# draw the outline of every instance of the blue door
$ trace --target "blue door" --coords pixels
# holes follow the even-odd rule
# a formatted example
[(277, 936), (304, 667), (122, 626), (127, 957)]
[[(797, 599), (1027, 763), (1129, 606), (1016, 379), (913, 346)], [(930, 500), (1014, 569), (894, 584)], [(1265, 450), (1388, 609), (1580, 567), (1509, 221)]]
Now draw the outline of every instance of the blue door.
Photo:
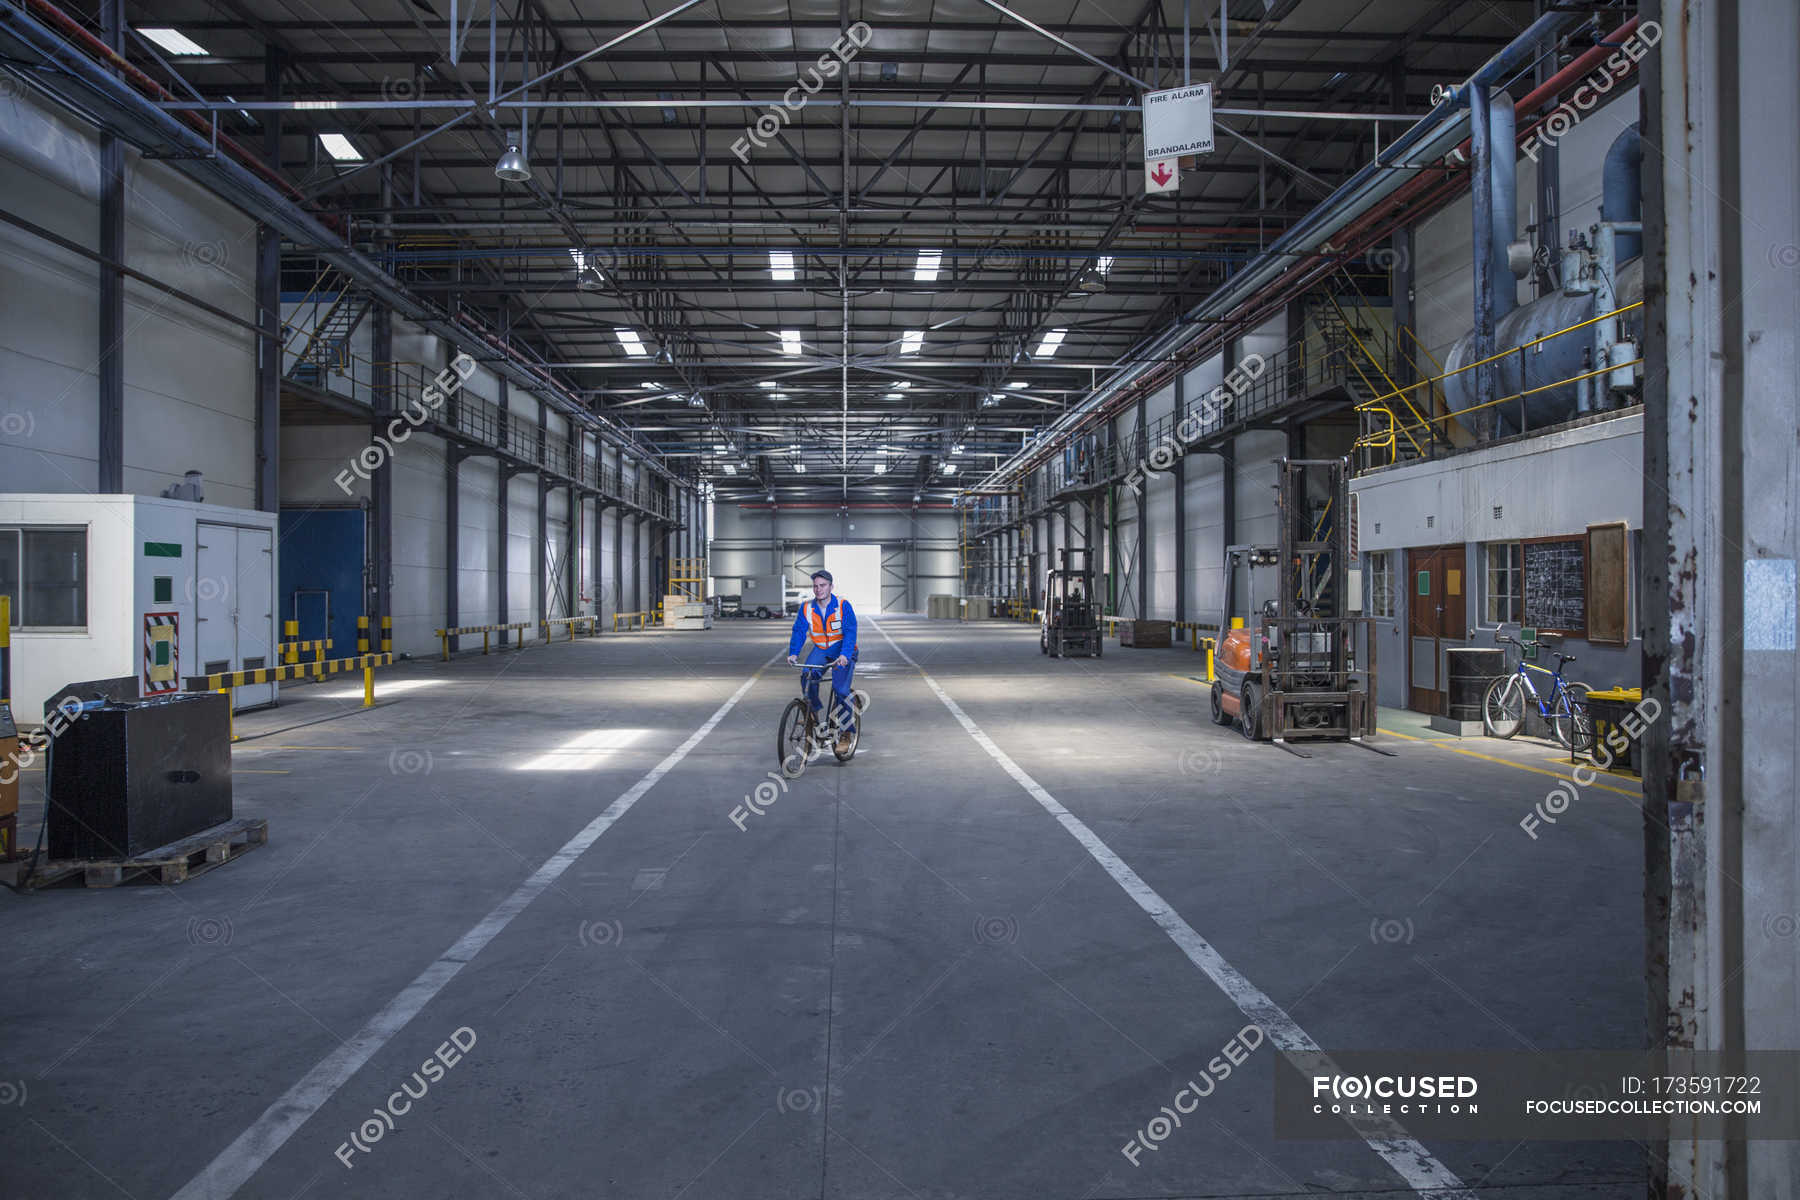
[(299, 621), (299, 641), (329, 637), (334, 644), (327, 657), (340, 659), (357, 653), (357, 617), (364, 614), (365, 514), (361, 509), (283, 508), (280, 513), (279, 585), (281, 619)]

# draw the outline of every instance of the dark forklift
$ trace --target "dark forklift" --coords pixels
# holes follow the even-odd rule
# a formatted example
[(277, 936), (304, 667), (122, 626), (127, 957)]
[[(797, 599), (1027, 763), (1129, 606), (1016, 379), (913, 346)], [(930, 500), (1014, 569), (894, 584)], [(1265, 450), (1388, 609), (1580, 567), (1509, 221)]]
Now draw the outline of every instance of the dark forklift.
[(1058, 565), (1048, 572), (1044, 592), (1044, 607), (1040, 616), (1040, 648), (1043, 653), (1055, 657), (1102, 655), (1102, 641), (1097, 603), (1094, 597), (1094, 574), (1089, 563), (1090, 550), (1086, 547), (1066, 548), (1058, 550)]
[[(1210, 704), (1212, 721), (1225, 726), (1235, 720), (1246, 739), (1267, 740), (1300, 757), (1310, 757), (1291, 744), (1293, 739), (1335, 739), (1390, 755), (1362, 740), (1376, 731), (1374, 643), (1370, 619), (1345, 615), (1348, 560), (1348, 461), (1284, 459), (1279, 462), (1278, 546), (1228, 546), (1225, 558), (1225, 625), (1235, 617), (1235, 584), (1241, 569), (1247, 595), (1243, 627), (1228, 629), (1218, 646)], [(1364, 652), (1358, 662), (1359, 631)]]

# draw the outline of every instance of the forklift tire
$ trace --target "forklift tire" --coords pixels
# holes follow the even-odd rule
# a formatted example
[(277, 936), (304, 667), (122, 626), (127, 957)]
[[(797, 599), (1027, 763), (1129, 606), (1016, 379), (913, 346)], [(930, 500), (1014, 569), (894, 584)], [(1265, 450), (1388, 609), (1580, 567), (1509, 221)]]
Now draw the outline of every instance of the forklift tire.
[(1260, 689), (1254, 682), (1246, 680), (1243, 685), (1240, 697), (1240, 712), (1238, 716), (1239, 729), (1247, 740), (1256, 741), (1261, 738)]
[(1210, 701), (1211, 719), (1215, 725), (1227, 726), (1232, 723), (1233, 717), (1222, 708), (1223, 688), (1221, 683), (1214, 681), (1210, 693)]

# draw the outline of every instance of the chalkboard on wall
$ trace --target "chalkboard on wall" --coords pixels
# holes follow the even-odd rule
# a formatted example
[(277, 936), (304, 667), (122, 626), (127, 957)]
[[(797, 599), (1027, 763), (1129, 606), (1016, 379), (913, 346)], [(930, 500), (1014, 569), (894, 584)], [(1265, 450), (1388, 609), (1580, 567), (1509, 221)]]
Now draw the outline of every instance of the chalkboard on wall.
[(1524, 599), (1524, 624), (1546, 631), (1585, 638), (1586, 627), (1586, 538), (1573, 538), (1523, 543)]

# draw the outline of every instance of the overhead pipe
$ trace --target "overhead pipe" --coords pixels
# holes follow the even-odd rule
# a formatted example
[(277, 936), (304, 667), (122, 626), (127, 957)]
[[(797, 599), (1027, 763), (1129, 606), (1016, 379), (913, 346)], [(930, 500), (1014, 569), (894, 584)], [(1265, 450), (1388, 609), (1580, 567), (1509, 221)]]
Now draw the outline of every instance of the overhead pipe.
[[(1641, 163), (1642, 148), (1638, 125), (1634, 122), (1613, 141), (1604, 160), (1601, 220), (1605, 222), (1640, 222), (1642, 217)], [(1620, 232), (1614, 234), (1615, 259), (1620, 263), (1642, 255), (1642, 232)]]

